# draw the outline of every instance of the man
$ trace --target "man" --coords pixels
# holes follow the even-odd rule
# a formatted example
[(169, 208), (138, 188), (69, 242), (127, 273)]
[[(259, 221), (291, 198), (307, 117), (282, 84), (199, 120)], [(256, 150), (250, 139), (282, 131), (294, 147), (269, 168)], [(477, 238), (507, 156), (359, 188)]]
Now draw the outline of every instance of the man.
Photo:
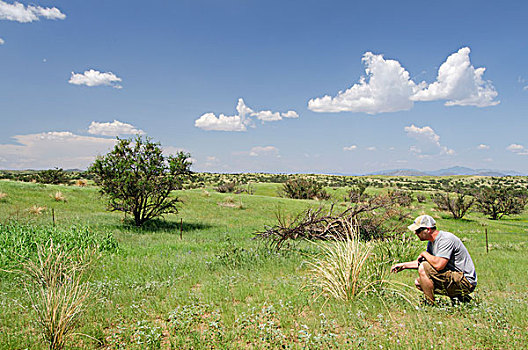
[(418, 269), (419, 276), (415, 281), (416, 287), (423, 292), (428, 302), (435, 303), (434, 293), (447, 295), (453, 300), (466, 301), (470, 300), (469, 294), (476, 288), (477, 278), (473, 262), (466, 248), (459, 238), (451, 233), (437, 230), (435, 221), (430, 215), (420, 215), (408, 228), (416, 234), (421, 241), (428, 241), (427, 250), (421, 253), (417, 260), (393, 265), (390, 270), (395, 273), (405, 269)]

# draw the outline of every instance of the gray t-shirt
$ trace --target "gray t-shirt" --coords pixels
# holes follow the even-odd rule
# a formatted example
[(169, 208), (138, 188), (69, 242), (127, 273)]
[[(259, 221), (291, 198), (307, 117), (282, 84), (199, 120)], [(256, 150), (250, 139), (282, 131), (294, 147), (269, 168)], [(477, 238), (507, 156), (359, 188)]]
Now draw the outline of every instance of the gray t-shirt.
[(435, 256), (449, 259), (445, 269), (449, 270), (462, 272), (468, 281), (473, 285), (477, 285), (477, 276), (473, 262), (466, 248), (460, 239), (450, 232), (443, 231), (439, 231), (439, 234), (433, 242), (428, 242), (427, 248), (427, 252)]

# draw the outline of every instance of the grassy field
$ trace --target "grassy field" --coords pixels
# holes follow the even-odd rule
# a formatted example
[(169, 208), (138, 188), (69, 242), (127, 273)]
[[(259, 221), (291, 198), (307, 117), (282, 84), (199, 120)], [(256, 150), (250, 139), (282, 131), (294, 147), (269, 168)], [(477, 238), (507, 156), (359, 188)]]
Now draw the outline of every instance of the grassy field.
[[(277, 211), (292, 216), (306, 208), (329, 205), (330, 201), (292, 200), (277, 197), (278, 183), (255, 184), (255, 194), (219, 194), (211, 188), (180, 191), (176, 194), (182, 201), (180, 212), (152, 222), (140, 229), (130, 226), (123, 214), (107, 212), (95, 186), (79, 187), (0, 181), (0, 192), (8, 195), (0, 200), (0, 225), (16, 222), (31, 225), (44, 232), (52, 226), (54, 213), (55, 230), (90, 230), (103, 237), (113, 236), (119, 248), (103, 251), (87, 282), (94, 294), (78, 331), (67, 348), (142, 349), (218, 348), (223, 349), (292, 348), (297, 349), (358, 348), (423, 349), (528, 348), (528, 213), (493, 222), (474, 211), (461, 220), (454, 220), (446, 213), (435, 211), (429, 197), (426, 203), (413, 202), (412, 215), (428, 213), (437, 219), (439, 228), (455, 233), (464, 241), (476, 265), (479, 283), (472, 303), (452, 307), (449, 300), (443, 300), (435, 307), (423, 306), (416, 297), (411, 304), (393, 295), (370, 295), (351, 301), (317, 298), (317, 292), (307, 287), (307, 261), (318, 252), (318, 246), (305, 241), (280, 252), (269, 251), (262, 242), (254, 239), (254, 233), (276, 223)], [(46, 347), (35, 325), (27, 296), (16, 274), (3, 271), (0, 275), (0, 349), (37, 349)], [(415, 271), (405, 271), (392, 278), (411, 286), (416, 275)], [(347, 188), (329, 188), (333, 201), (341, 205)], [(3, 256), (12, 254), (5, 240), (1, 249)], [(51, 197), (61, 192), (66, 201), (56, 201)], [(29, 209), (35, 206), (45, 208), (38, 214)], [(486, 250), (485, 228), (489, 238), (489, 254)]]

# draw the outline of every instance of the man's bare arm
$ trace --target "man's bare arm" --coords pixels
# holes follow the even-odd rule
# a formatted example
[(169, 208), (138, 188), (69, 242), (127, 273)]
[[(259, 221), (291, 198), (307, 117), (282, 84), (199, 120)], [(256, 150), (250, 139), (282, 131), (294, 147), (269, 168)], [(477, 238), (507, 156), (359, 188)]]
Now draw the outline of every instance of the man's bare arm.
[(412, 261), (401, 263), (396, 264), (391, 267), (391, 272), (396, 273), (401, 271), (405, 269), (418, 269), (418, 264), (417, 260), (413, 260), (415, 261)]
[(438, 271), (439, 271), (443, 270), (446, 266), (449, 260), (445, 258), (441, 257), (438, 257), (431, 254), (426, 251), (422, 252), (418, 258), (418, 259), (423, 258), (429, 262), (433, 268), (434, 268)]

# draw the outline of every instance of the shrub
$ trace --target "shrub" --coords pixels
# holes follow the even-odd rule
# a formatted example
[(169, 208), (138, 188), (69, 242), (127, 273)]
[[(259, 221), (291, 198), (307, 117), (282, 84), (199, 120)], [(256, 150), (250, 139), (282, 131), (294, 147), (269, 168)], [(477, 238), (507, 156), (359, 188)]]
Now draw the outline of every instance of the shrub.
[(413, 196), (412, 192), (403, 190), (391, 190), (393, 191), (388, 191), (388, 195), (391, 201), (396, 204), (403, 207), (408, 207), (412, 204)]
[(416, 198), (419, 203), (425, 203), (426, 201), (426, 196), (422, 194), (418, 194), (417, 193)]
[(349, 191), (348, 195), (345, 199), (345, 201), (348, 201), (353, 203), (357, 203), (362, 201), (368, 198), (368, 196), (365, 192), (368, 186), (368, 183), (364, 181), (359, 181), (356, 185), (352, 186), (351, 190)]
[(458, 191), (453, 194), (447, 193), (443, 193), (439, 192), (432, 195), (431, 197), (437, 208), (441, 210), (450, 212), (454, 219), (460, 219), (464, 217), (464, 216), (472, 206), (474, 203), (475, 199), (469, 196), (462, 191)]
[(168, 213), (177, 213), (178, 198), (170, 198), (171, 191), (181, 188), (183, 180), (190, 175), (190, 168), (189, 153), (179, 152), (173, 156), (164, 157), (160, 144), (152, 142), (149, 138), (144, 139), (139, 135), (134, 139), (119, 139), (113, 151), (98, 159), (91, 165), (90, 170), (95, 176), (95, 183), (101, 186), (100, 192), (108, 198), (109, 210), (114, 211), (121, 211), (132, 214), (136, 226), (142, 226), (146, 221)]
[(35, 180), (40, 183), (49, 184), (65, 184), (69, 182), (69, 177), (62, 168), (54, 168), (56, 169), (51, 169), (40, 171), (36, 174)]
[(522, 213), (527, 201), (527, 197), (526, 190), (520, 190), (511, 185), (507, 185), (498, 180), (492, 180), (491, 184), (479, 187), (474, 193), (476, 201), (477, 210), (485, 215), (488, 215), (491, 220), (495, 220), (500, 219), (506, 216)]
[(236, 187), (236, 182), (232, 181), (234, 182), (221, 183), (216, 187), (216, 191), (220, 193), (231, 193), (235, 191)]
[(305, 178), (295, 178), (285, 182), (279, 192), (279, 195), (285, 197), (295, 199), (329, 199), (330, 195), (325, 191), (322, 184), (314, 180)]

